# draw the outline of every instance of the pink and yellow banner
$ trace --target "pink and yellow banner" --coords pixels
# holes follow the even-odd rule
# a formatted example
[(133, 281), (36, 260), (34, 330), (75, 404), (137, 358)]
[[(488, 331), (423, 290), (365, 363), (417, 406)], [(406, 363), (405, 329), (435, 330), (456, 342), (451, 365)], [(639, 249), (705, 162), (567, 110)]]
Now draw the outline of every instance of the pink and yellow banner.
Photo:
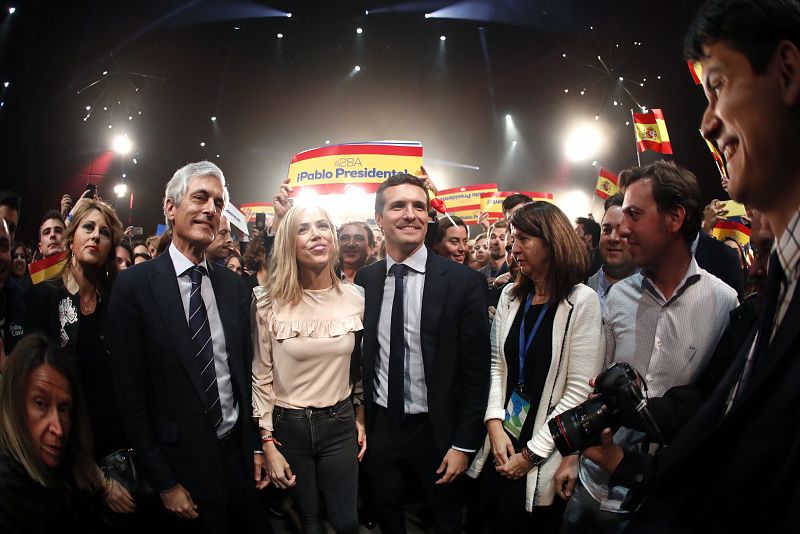
[(485, 193), (492, 193), (497, 191), (497, 184), (492, 183), (488, 184), (481, 184), (451, 188), (439, 191), (437, 198), (444, 202), (449, 214), (461, 217), (465, 223), (470, 224), (477, 223), (479, 214), (481, 210), (481, 196)]
[(385, 179), (399, 173), (418, 174), (422, 163), (423, 150), (421, 143), (404, 141), (382, 141), (331, 145), (307, 150), (293, 156), (289, 169), (289, 185), (293, 188), (292, 197), (303, 191), (311, 191), (318, 194), (342, 194), (353, 190), (372, 194)]
[(502, 207), (503, 200), (513, 194), (521, 193), (530, 197), (534, 201), (542, 201), (553, 202), (554, 197), (552, 193), (523, 191), (499, 191), (491, 193), (485, 193), (481, 195), (481, 207), (479, 211), (489, 213), (489, 222), (491, 223), (503, 218)]
[(240, 205), (239, 210), (245, 215), (247, 223), (255, 223), (257, 213), (266, 213), (267, 219), (271, 219), (274, 215), (274, 209), (271, 202), (258, 202), (254, 203), (247, 203)]

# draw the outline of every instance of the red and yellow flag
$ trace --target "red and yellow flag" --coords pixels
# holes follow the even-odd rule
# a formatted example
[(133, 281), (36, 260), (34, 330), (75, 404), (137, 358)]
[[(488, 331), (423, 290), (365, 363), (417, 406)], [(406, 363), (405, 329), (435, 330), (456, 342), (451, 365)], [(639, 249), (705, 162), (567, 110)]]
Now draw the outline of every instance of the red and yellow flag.
[(702, 135), (702, 130), (700, 133), (707, 145), (717, 166), (720, 173), (722, 177), (728, 178), (725, 160), (723, 155), (721, 154), (716, 146)]
[(497, 184), (493, 183), (458, 187), (442, 190), (438, 192), (437, 197), (445, 203), (447, 210), (449, 214), (461, 217), (467, 224), (477, 223), (481, 205), (481, 195), (484, 193), (489, 193), (497, 191)]
[(256, 202), (254, 203), (249, 203), (241, 204), (239, 208), (240, 210), (245, 216), (248, 223), (254, 223), (256, 220), (256, 213), (265, 213), (267, 218), (270, 219), (274, 216), (274, 209), (271, 202)]
[(658, 109), (653, 109), (648, 113), (633, 113), (633, 119), (636, 137), (638, 151), (641, 152), (648, 150), (664, 154), (673, 154), (670, 141), (662, 110)]
[(722, 241), (729, 237), (734, 239), (740, 246), (744, 247), (748, 245), (750, 241), (751, 229), (736, 220), (721, 220), (717, 222), (712, 230), (712, 234), (717, 240)]
[(44, 281), (52, 278), (62, 271), (66, 263), (66, 251), (40, 260), (35, 261), (29, 264), (29, 271), (31, 278), (33, 284), (38, 284)]
[(485, 212), (489, 214), (489, 222), (492, 223), (503, 218), (502, 206), (503, 200), (513, 194), (520, 193), (528, 196), (534, 201), (545, 201), (553, 203), (554, 197), (552, 193), (542, 192), (520, 191), (499, 191), (481, 194), (481, 212)]
[(696, 85), (702, 85), (702, 67), (699, 61), (688, 60), (687, 64), (692, 77)]
[(602, 199), (606, 199), (618, 192), (618, 176), (600, 167), (600, 170), (596, 187), (595, 194)]

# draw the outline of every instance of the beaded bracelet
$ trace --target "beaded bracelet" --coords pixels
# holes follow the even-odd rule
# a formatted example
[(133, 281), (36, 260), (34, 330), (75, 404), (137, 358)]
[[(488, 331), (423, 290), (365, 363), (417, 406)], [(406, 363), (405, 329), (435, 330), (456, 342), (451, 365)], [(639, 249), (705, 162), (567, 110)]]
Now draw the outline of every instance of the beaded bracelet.
[(282, 445), (277, 439), (272, 436), (261, 436), (260, 440), (263, 443), (273, 442), (276, 446), (282, 446)]

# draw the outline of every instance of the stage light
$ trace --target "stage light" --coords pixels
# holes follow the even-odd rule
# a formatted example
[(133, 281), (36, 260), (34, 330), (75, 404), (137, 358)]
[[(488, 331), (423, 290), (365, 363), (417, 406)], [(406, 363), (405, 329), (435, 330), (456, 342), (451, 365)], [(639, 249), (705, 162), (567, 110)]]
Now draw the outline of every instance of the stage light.
[(569, 89), (564, 89), (564, 92), (565, 94), (569, 92)]
[(112, 129), (112, 124), (108, 124), (108, 129)]
[(598, 153), (601, 146), (601, 136), (599, 131), (595, 126), (588, 124), (584, 124), (571, 131), (564, 142), (564, 154), (570, 161), (577, 162), (586, 160)]
[(288, 13), (286, 14), (287, 18), (291, 18), (292, 17), (292, 13)]
[(431, 17), (431, 14), (429, 13), (427, 13), (423, 16), (427, 19)]
[(357, 64), (354, 68), (355, 73), (356, 72), (359, 72), (361, 69), (362, 68), (358, 65)]
[(91, 106), (87, 105), (86, 107), (85, 105), (85, 110), (89, 111), (91, 108)]
[(216, 154), (216, 157), (219, 158), (220, 158), (220, 154)]
[(114, 186), (114, 193), (118, 196), (116, 197), (121, 198), (125, 196), (127, 192), (127, 185), (123, 183), (121, 183)]
[(509, 125), (513, 124), (513, 120), (511, 114), (506, 114), (505, 117), (506, 123)]
[(278, 33), (277, 36), (280, 39), (282, 39), (284, 35), (283, 33)]
[(592, 166), (597, 166), (598, 161), (596, 160), (595, 160), (592, 162)]
[(597, 121), (599, 120), (599, 115), (595, 115), (594, 119)]
[(235, 26), (232, 28), (236, 31), (240, 30), (240, 27), (239, 26)]
[(444, 41), (446, 40), (446, 36), (444, 35), (442, 35), (439, 37), (440, 41)]
[(108, 74), (108, 71), (103, 71), (102, 75), (104, 76)]
[(122, 155), (128, 154), (131, 150), (133, 145), (131, 141), (126, 134), (122, 134), (114, 137), (112, 144), (114, 151)]
[(218, 119), (217, 118), (216, 116), (212, 116), (211, 119), (212, 122), (214, 122)]
[(200, 145), (201, 147), (205, 147), (206, 143), (205, 142), (201, 142)]
[(565, 54), (564, 52), (562, 55), (563, 58), (566, 58), (567, 56), (566, 52)]
[(517, 140), (513, 140), (512, 142), (512, 146), (516, 146), (518, 143), (518, 141)]
[(616, 101), (613, 101), (613, 105), (616, 106), (618, 105), (618, 101), (614, 100)]
[(623, 77), (621, 75), (618, 79), (619, 81), (623, 81)]
[(108, 108), (105, 106), (103, 108), (104, 111), (107, 111)]
[(625, 123), (626, 126), (629, 126), (630, 124), (629, 120), (628, 122), (627, 120)]
[(7, 81), (3, 83), (3, 87), (6, 88), (8, 88), (10, 84), (11, 83)]
[(127, 176), (126, 172), (125, 174), (124, 172), (122, 175), (122, 178), (126, 178)]
[(580, 93), (581, 97), (582, 96), (585, 94), (585, 90), (582, 90)]
[(132, 158), (132, 161), (135, 166), (136, 164), (137, 166), (138, 162), (137, 158)]
[(358, 34), (362, 34), (363, 33), (363, 29), (359, 27), (356, 29), (356, 33)]
[(330, 140), (325, 140), (325, 144), (328, 145), (326, 144), (330, 144)]
[(130, 122), (131, 119), (132, 121), (132, 117), (133, 118), (130, 114), (128, 118)]
[(142, 113), (142, 112), (140, 109), (138, 112), (138, 115), (141, 115)]
[(365, 15), (368, 15), (369, 13), (369, 11), (367, 10), (365, 10)]
[(10, 14), (14, 14), (16, 10), (16, 8), (12, 6), (11, 5), (8, 9), (8, 13)]

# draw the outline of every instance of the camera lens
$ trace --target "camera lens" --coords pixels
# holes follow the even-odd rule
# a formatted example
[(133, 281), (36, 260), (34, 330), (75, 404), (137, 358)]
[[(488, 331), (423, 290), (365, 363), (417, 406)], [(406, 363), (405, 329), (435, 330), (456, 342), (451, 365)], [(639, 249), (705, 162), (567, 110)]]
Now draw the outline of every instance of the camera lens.
[(558, 415), (549, 421), (548, 425), (555, 444), (562, 456), (568, 455), (574, 452), (583, 450), (587, 447), (599, 443), (599, 435), (605, 427), (609, 426), (607, 419), (609, 415), (609, 407), (603, 402), (601, 397), (596, 397)]

